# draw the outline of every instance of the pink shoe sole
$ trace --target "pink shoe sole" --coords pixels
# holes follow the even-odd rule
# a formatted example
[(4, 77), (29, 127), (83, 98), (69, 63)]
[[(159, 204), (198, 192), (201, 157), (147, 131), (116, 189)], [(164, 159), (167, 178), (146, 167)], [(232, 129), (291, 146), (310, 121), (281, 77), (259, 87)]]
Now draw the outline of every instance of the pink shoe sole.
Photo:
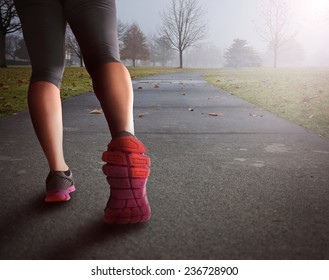
[(70, 194), (71, 193), (75, 191), (75, 187), (74, 185), (65, 190), (53, 190), (47, 191), (45, 199), (45, 202), (53, 202), (68, 201), (71, 199)]
[(143, 153), (147, 150), (140, 141), (131, 136), (125, 136), (112, 140), (108, 147), (110, 149), (103, 153), (102, 160), (108, 163), (103, 166), (103, 171), (107, 178), (111, 191), (109, 200), (104, 211), (104, 222), (110, 224), (130, 224), (148, 221), (151, 215), (151, 211), (146, 193), (146, 185), (150, 170), (150, 158)]

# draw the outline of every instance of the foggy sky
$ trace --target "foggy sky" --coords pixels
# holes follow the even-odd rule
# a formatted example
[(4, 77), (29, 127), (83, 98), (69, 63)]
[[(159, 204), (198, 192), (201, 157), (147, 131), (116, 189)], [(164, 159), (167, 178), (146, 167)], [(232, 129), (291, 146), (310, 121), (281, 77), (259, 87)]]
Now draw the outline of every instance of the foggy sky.
[[(214, 43), (224, 52), (233, 42), (237, 38), (246, 40), (260, 53), (264, 53), (267, 49), (267, 43), (263, 41), (257, 33), (255, 26), (261, 13), (262, 3), (267, 0), (199, 0), (199, 2), (207, 12), (209, 27), (207, 42)], [(297, 41), (302, 44), (305, 51), (305, 60), (303, 64), (313, 66), (319, 65), (322, 66), (329, 65), (329, 0), (286, 0), (291, 8), (292, 14), (293, 30), (296, 34)], [(117, 15), (120, 20), (125, 23), (137, 22), (146, 35), (154, 34), (161, 23), (160, 14), (165, 8), (170, 6), (171, 0), (117, 0)]]

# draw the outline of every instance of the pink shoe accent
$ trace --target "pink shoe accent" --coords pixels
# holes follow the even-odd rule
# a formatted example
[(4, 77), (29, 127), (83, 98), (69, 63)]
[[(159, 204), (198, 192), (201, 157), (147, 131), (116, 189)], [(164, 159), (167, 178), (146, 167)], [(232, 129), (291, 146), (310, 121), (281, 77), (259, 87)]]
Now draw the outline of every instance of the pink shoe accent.
[(104, 211), (104, 222), (110, 224), (128, 224), (144, 222), (150, 219), (151, 211), (148, 201), (146, 191), (146, 184), (150, 171), (150, 158), (143, 153), (147, 151), (144, 145), (137, 139), (131, 136), (124, 136), (112, 140), (108, 147), (109, 150), (103, 153), (102, 159), (108, 163), (103, 166), (103, 173), (107, 176), (107, 180), (110, 186), (110, 197)]
[(75, 191), (75, 187), (74, 185), (65, 190), (53, 190), (47, 191), (45, 199), (45, 202), (53, 202), (66, 201), (70, 200), (70, 193), (74, 192)]

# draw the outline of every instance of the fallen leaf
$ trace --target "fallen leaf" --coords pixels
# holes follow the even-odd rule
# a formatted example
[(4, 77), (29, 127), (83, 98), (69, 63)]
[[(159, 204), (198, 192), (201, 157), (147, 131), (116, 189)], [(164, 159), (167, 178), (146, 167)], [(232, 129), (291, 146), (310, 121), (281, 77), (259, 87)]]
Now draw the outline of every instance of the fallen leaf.
[(187, 95), (183, 92), (179, 94), (183, 95)]
[(193, 108), (189, 108), (189, 111), (194, 111), (194, 109)]
[(209, 116), (222, 116), (225, 114), (219, 113), (208, 113)]
[(160, 85), (159, 84), (155, 84), (154, 87), (155, 88), (160, 88)]
[(144, 117), (144, 115), (141, 111), (140, 113), (139, 111), (138, 116), (140, 118)]
[(93, 110), (88, 113), (90, 114), (102, 114), (103, 113), (101, 109), (93, 109)]
[(249, 116), (252, 117), (263, 117), (263, 115), (259, 115), (250, 113)]
[(142, 90), (143, 89), (140, 85), (138, 88), (138, 90)]
[(310, 114), (309, 119), (312, 119), (314, 116), (315, 115), (311, 115)]

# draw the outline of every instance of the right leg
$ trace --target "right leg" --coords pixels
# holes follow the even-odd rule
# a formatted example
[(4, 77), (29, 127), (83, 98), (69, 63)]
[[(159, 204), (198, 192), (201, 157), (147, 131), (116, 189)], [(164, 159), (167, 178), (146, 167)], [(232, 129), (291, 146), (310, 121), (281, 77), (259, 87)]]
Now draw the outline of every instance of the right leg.
[(114, 0), (67, 0), (65, 3), (65, 10), (68, 21), (78, 41), (82, 51), (86, 67), (92, 79), (94, 91), (100, 103), (107, 121), (112, 137), (113, 138), (123, 131), (127, 131), (134, 135), (133, 112), (133, 92), (130, 75), (127, 69), (120, 61), (117, 31), (116, 5)]
[(133, 93), (130, 75), (125, 67), (120, 61), (117, 34), (115, 0), (66, 0), (66, 9), (68, 21), (81, 47), (87, 69), (92, 78), (95, 93), (101, 104), (113, 139), (108, 146), (108, 151), (104, 152), (103, 159), (107, 164), (102, 167), (110, 186), (111, 194), (104, 212), (104, 222), (109, 223), (116, 223), (125, 224), (143, 222), (149, 220), (151, 212), (146, 193), (146, 184), (150, 171), (149, 167), (150, 163), (149, 157), (145, 155), (146, 149), (138, 139), (134, 137), (133, 110)]
[(95, 93), (101, 105), (109, 127), (113, 139), (115, 137), (124, 131), (134, 134), (133, 109), (133, 91), (129, 72), (123, 64), (116, 62), (110, 62), (99, 66), (93, 72), (93, 85)]

